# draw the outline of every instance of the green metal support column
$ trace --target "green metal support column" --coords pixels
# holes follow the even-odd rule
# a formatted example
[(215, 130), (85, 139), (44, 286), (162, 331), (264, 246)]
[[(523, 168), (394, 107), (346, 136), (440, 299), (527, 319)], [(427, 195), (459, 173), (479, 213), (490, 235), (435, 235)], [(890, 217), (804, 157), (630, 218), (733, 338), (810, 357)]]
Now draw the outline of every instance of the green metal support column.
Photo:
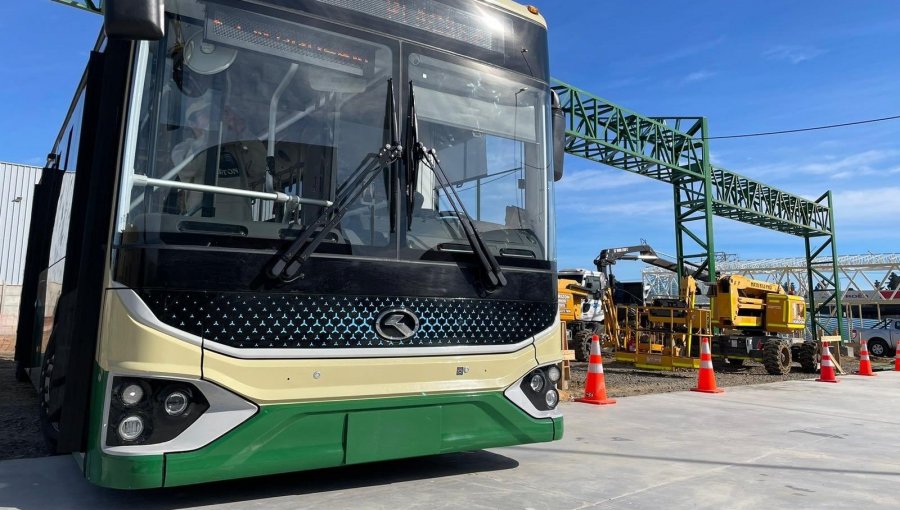
[[(805, 239), (808, 285), (809, 322), (813, 334), (817, 339), (819, 330), (830, 332), (824, 323), (819, 319), (820, 311), (825, 310), (831, 305), (835, 306), (836, 329), (831, 333), (842, 337), (845, 341), (849, 339), (849, 330), (845, 329), (843, 309), (841, 300), (842, 292), (839, 271), (835, 232), (832, 192), (828, 191), (816, 200), (817, 204), (827, 203), (828, 210), (829, 234), (806, 234)], [(823, 299), (820, 304), (816, 296), (815, 275), (824, 286), (818, 291)]]
[(681, 283), (681, 278), (686, 274), (685, 263), (690, 261), (699, 268), (691, 275), (696, 276), (706, 270), (708, 275), (707, 283), (714, 284), (716, 277), (713, 224), (713, 205), (711, 189), (711, 167), (709, 163), (709, 152), (707, 140), (707, 118), (700, 118), (699, 124), (702, 143), (701, 176), (679, 175), (672, 179), (675, 209), (676, 253), (678, 268), (679, 287)]

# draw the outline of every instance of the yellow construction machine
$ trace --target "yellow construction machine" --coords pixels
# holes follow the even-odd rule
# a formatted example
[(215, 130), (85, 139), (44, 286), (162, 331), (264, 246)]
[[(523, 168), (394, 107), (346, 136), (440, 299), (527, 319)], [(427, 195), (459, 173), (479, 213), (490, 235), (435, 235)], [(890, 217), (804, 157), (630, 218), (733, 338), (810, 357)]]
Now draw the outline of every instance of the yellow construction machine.
[(567, 348), (574, 351), (575, 359), (579, 361), (588, 361), (589, 355), (591, 338), (594, 333), (594, 328), (584, 321), (585, 305), (600, 294), (584, 286), (577, 280), (566, 278), (561, 275), (558, 281), (558, 301), (560, 321), (565, 324)]
[(604, 338), (605, 347), (614, 349), (617, 361), (629, 362), (640, 368), (671, 370), (678, 368), (699, 368), (699, 354), (700, 336), (712, 334), (709, 310), (696, 305), (697, 285), (693, 277), (687, 276), (682, 280), (679, 297), (658, 299), (650, 303), (632, 304), (619, 304), (616, 298), (617, 290), (611, 266), (620, 260), (640, 260), (648, 264), (675, 271), (677, 267), (676, 263), (661, 258), (647, 243), (635, 246), (605, 249), (594, 261), (599, 271), (603, 271), (609, 284), (604, 293), (603, 304), (605, 333)]
[(605, 250), (596, 261), (598, 270), (603, 270), (610, 284), (605, 290), (603, 304), (606, 346), (616, 349), (616, 361), (633, 362), (637, 367), (662, 369), (699, 368), (700, 336), (710, 336), (713, 357), (723, 358), (731, 365), (742, 365), (747, 358), (762, 362), (770, 374), (784, 374), (789, 372), (794, 361), (798, 361), (805, 372), (815, 372), (820, 357), (816, 343), (805, 341), (803, 334), (806, 320), (806, 303), (803, 297), (789, 294), (776, 283), (759, 281), (738, 275), (718, 276), (709, 290), (710, 308), (703, 308), (696, 303), (698, 289), (695, 277), (708, 281), (709, 275), (697, 267), (690, 267), (696, 274), (682, 277), (679, 297), (656, 299), (645, 305), (619, 305), (615, 303), (614, 278), (609, 267), (617, 260), (640, 260), (655, 266), (675, 270), (675, 263), (658, 257), (651, 247), (643, 245)]
[(785, 374), (789, 372), (793, 361), (798, 361), (804, 371), (812, 372), (816, 370), (819, 358), (818, 348), (814, 342), (805, 341), (803, 334), (806, 324), (806, 302), (803, 297), (789, 294), (777, 283), (758, 281), (737, 274), (719, 277), (709, 292), (712, 315), (712, 326), (720, 330), (713, 340), (713, 354), (727, 359), (730, 364), (739, 365), (748, 359), (761, 360), (770, 374)]

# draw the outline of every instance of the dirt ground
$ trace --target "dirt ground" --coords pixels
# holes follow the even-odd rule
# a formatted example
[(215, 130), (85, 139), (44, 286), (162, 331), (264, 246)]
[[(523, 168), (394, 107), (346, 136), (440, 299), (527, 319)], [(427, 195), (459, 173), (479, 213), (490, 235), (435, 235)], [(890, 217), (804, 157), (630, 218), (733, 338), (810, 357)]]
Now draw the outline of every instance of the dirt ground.
[(47, 456), (49, 454), (40, 429), (40, 424), (38, 416), (38, 394), (29, 382), (16, 382), (15, 373), (15, 363), (10, 355), (5, 354), (0, 357), (0, 460)]
[[(607, 393), (612, 398), (647, 394), (689, 390), (697, 385), (697, 371), (684, 369), (673, 371), (665, 371), (637, 369), (630, 363), (616, 362), (614, 356), (603, 354), (604, 370)], [(743, 367), (734, 367), (715, 360), (714, 364), (717, 386), (723, 387), (770, 383), (788, 380), (811, 379), (817, 378), (818, 374), (804, 373), (796, 363), (790, 373), (785, 375), (769, 375), (761, 363), (747, 361)], [(569, 394), (572, 399), (582, 396), (587, 370), (587, 363), (572, 362)], [(841, 364), (846, 374), (851, 374), (858, 370), (858, 359), (844, 358)], [(872, 365), (876, 368), (887, 365), (890, 360), (874, 358)]]

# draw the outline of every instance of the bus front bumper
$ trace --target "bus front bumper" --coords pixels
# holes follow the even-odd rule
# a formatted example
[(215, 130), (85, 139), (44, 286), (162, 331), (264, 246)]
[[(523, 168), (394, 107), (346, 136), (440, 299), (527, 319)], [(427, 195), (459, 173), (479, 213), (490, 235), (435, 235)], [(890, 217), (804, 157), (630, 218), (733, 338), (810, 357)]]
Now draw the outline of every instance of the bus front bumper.
[(85, 473), (91, 482), (107, 487), (129, 489), (175, 486), (420, 456), (466, 451), (520, 444), (559, 440), (564, 432), (562, 417), (534, 418), (515, 405), (501, 392), (477, 392), (315, 403), (262, 405), (256, 414), (226, 434), (205, 446), (192, 451), (144, 455), (113, 455), (96, 448), (88, 452)]

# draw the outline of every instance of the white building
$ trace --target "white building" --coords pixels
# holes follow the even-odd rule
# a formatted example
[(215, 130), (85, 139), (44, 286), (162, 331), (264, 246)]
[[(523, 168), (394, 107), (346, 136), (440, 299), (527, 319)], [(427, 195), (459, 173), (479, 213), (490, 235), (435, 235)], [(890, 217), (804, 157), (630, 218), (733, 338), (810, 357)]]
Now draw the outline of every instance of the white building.
[(4, 162), (0, 162), (0, 336), (15, 334), (29, 231), (34, 188), (40, 179), (41, 168)]

